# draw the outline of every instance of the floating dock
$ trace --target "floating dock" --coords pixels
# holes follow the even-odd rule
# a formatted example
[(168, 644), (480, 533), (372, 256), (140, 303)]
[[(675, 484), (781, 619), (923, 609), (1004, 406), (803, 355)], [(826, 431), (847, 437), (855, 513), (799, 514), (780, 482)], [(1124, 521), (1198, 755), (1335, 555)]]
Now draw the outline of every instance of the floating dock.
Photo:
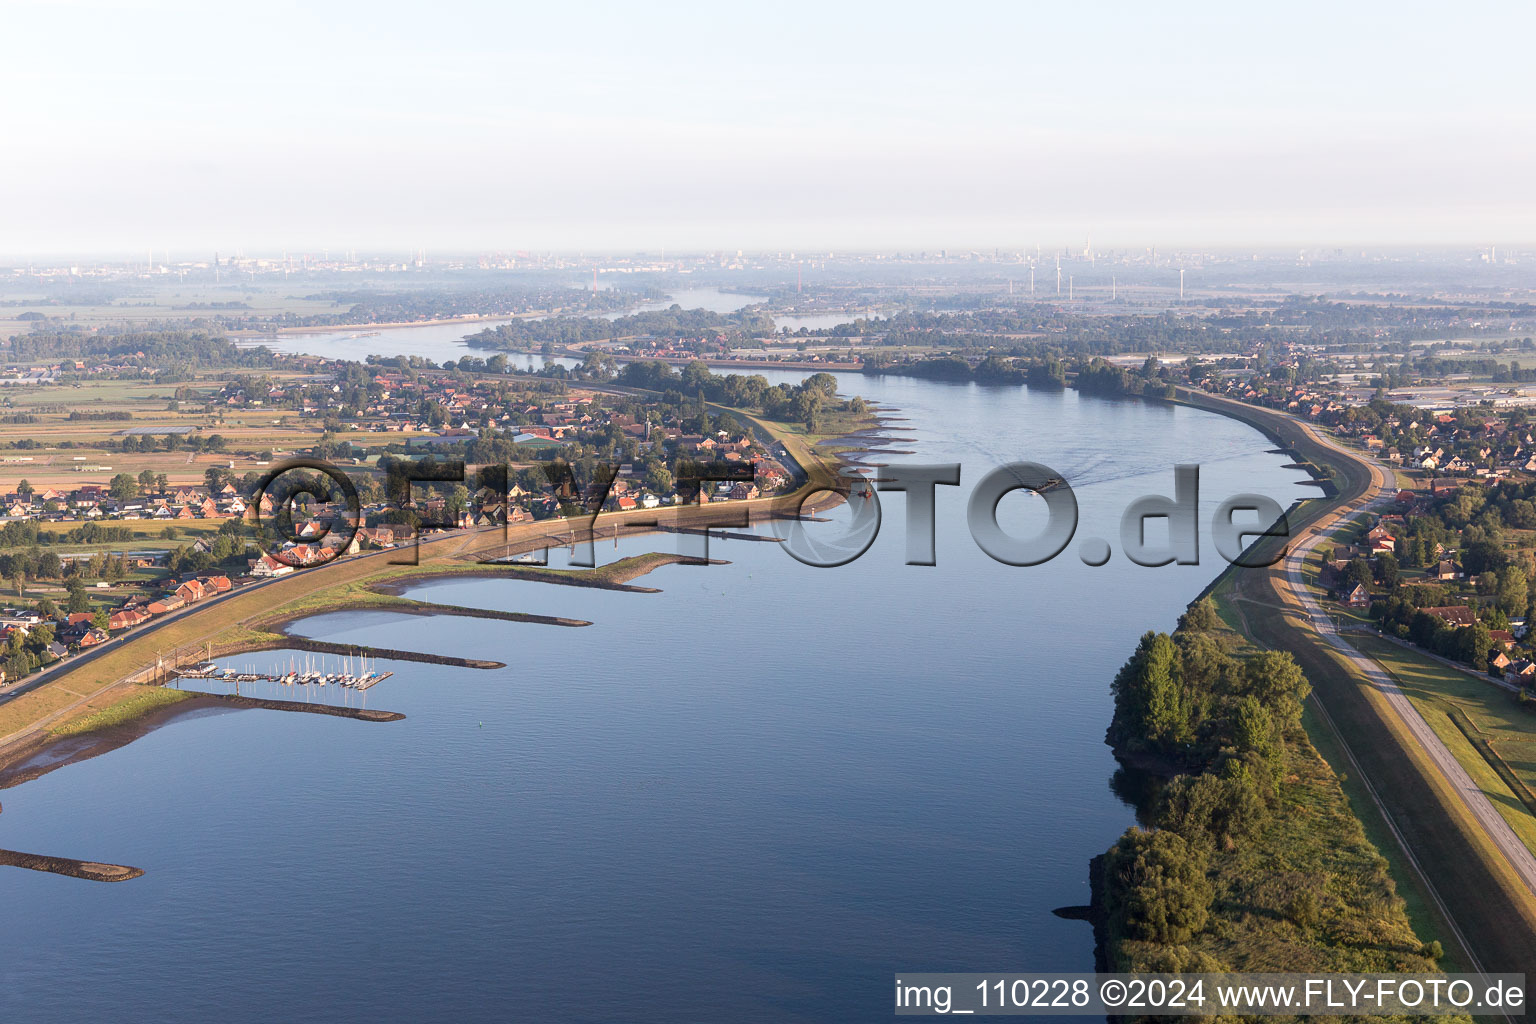
[(289, 671), (282, 673), (244, 671), (231, 667), (222, 667), (210, 661), (176, 672), (177, 678), (188, 679), (221, 680), (238, 683), (266, 681), (284, 685), (334, 685), (359, 690), (365, 690), (390, 677), (393, 673), (369, 668), (365, 657), (359, 656), (355, 672), (350, 657), (341, 658), (334, 672), (323, 658), (317, 665), (313, 658), (306, 656), (301, 665), (297, 659), (291, 659)]

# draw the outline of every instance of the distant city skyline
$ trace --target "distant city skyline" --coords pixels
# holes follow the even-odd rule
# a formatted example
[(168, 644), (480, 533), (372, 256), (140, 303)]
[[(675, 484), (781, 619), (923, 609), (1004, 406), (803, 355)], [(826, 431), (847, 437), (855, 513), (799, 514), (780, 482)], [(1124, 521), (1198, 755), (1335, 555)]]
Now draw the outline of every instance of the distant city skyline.
[(321, 4), (207, 5), (169, 0), (20, 0), (7, 8), (10, 49), (0, 68), (0, 123), (12, 144), (0, 170), (7, 211), (0, 256), (311, 251), (681, 251), (1017, 249), (1039, 243), (1121, 248), (1458, 245), (1516, 247), (1536, 240), (1536, 137), (1524, 44), (1536, 26), (1536, 8), (1516, 4), (1429, 5), (1300, 3), (1266, 11), (1216, 4), (1096, 5), (1091, 11), (1017, 4), (786, 4), (739, 10), (716, 5)]
[(1104, 246), (1082, 244), (964, 248), (858, 249), (595, 248), (583, 250), (493, 248), (431, 251), (400, 246), (369, 249), (288, 246), (251, 250), (175, 250), (20, 254), (0, 253), (0, 267), (16, 273), (99, 276), (159, 274), (195, 268), (297, 275), (358, 268), (393, 271), (572, 270), (597, 287), (621, 286), (627, 277), (670, 272), (723, 272), (778, 268), (788, 272), (837, 267), (914, 265), (1011, 268), (1049, 276), (1053, 268), (1075, 267), (1078, 274), (1098, 272), (1105, 282), (1113, 271), (1178, 272), (1179, 268), (1305, 264), (1344, 266), (1375, 263), (1502, 266), (1516, 268), (1536, 259), (1536, 246), (1469, 245), (1335, 246)]

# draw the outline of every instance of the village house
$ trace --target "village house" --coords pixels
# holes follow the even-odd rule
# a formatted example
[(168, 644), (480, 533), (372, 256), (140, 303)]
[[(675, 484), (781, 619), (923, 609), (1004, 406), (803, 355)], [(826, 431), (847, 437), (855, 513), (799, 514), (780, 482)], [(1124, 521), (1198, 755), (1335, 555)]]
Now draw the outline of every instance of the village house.
[(249, 565), (250, 576), (267, 578), (285, 575), (294, 571), (293, 566), (278, 560), (267, 554), (263, 554), (259, 558), (250, 560)]
[(1536, 678), (1536, 663), (1526, 659), (1521, 659), (1512, 662), (1505, 668), (1504, 677), (1506, 682), (1514, 685), (1527, 686)]
[(1363, 584), (1356, 584), (1345, 596), (1342, 602), (1346, 607), (1357, 608), (1369, 608), (1371, 603), (1371, 596)]
[(1372, 553), (1391, 553), (1395, 551), (1395, 538), (1391, 532), (1382, 525), (1377, 525), (1368, 532), (1366, 540)]
[(1421, 609), (1422, 612), (1435, 618), (1451, 628), (1461, 628), (1473, 625), (1476, 621), (1476, 615), (1470, 607), (1463, 605), (1447, 606), (1428, 607)]
[(135, 609), (120, 609), (109, 616), (109, 629), (113, 631), (121, 630), (130, 628), (148, 620), (150, 616), (146, 613)]
[(206, 594), (201, 582), (194, 579), (183, 583), (175, 590), (175, 595), (185, 603), (190, 604), (202, 599)]

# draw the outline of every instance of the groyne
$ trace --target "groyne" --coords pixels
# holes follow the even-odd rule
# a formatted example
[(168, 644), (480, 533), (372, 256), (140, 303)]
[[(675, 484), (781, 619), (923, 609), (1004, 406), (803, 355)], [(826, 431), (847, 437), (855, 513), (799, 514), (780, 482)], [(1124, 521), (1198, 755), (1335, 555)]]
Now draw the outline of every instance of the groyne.
[(143, 876), (144, 871), (136, 867), (53, 856), (33, 854), (10, 850), (0, 849), (0, 865), (19, 867), (100, 882), (119, 882)]

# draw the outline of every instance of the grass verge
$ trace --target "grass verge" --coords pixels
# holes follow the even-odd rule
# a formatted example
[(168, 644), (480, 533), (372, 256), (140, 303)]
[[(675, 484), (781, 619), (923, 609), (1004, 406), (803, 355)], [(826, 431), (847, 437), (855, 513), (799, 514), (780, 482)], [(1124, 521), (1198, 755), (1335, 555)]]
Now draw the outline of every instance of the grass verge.
[(190, 692), (155, 686), (126, 686), (124, 695), (114, 698), (112, 694), (103, 695), (101, 705), (96, 707), (95, 702), (86, 704), (81, 712), (65, 719), (51, 729), (52, 734), (57, 737), (78, 735), (109, 727), (125, 724), (160, 708), (175, 704), (195, 696)]
[[(1536, 742), (1536, 718), (1516, 705), (1507, 693), (1383, 639), (1366, 634), (1350, 635), (1351, 643), (1389, 673), (1438, 736), (1529, 849), (1536, 850), (1536, 821), (1525, 795), (1536, 778), (1527, 778), (1497, 755), (1497, 744), (1525, 745)], [(1528, 769), (1529, 762), (1516, 762)]]

